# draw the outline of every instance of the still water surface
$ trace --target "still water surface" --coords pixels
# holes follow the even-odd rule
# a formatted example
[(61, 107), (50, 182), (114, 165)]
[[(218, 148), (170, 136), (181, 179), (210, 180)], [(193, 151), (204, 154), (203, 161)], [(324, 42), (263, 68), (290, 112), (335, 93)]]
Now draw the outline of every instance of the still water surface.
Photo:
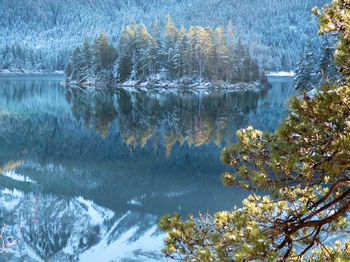
[[(250, 125), (263, 130), (273, 130), (286, 113), (285, 102), (293, 93), (290, 77), (271, 77), (272, 88), (263, 91), (200, 93), (184, 92), (180, 94), (168, 92), (156, 93), (116, 91), (88, 93), (59, 86), (61, 78), (56, 76), (27, 77), (0, 77), (0, 224), (6, 224), (3, 237), (17, 237), (18, 244), (6, 248), (6, 252), (0, 254), (0, 261), (81, 261), (85, 262), (134, 261), (165, 261), (160, 252), (164, 235), (156, 229), (159, 216), (176, 211), (183, 213), (213, 212), (239, 205), (247, 193), (239, 189), (225, 188), (220, 181), (220, 174), (227, 169), (219, 160), (221, 149), (226, 145), (234, 142), (236, 130)], [(0, 253), (5, 248), (0, 244)]]

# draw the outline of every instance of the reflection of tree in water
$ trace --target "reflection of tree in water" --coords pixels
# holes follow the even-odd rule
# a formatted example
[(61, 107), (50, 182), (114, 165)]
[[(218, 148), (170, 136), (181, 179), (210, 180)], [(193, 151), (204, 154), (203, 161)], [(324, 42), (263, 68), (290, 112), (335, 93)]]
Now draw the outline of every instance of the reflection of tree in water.
[(185, 142), (189, 146), (199, 146), (213, 142), (217, 145), (222, 145), (225, 137), (233, 138), (231, 133), (243, 126), (249, 113), (257, 108), (259, 99), (265, 95), (267, 91), (255, 92), (231, 93), (193, 94), (161, 94), (153, 93), (117, 91), (113, 97), (111, 93), (86, 94), (76, 91), (66, 93), (67, 100), (72, 106), (72, 111), (75, 118), (84, 122), (85, 127), (89, 129), (92, 125), (104, 138), (108, 129), (108, 124), (117, 119), (118, 126), (124, 143), (133, 148), (139, 146), (143, 148), (152, 137), (153, 148), (164, 147), (168, 157), (172, 148), (177, 143), (182, 146)]
[(13, 170), (20, 166), (25, 162), (23, 161), (11, 161), (7, 163), (2, 166), (0, 166), (0, 176), (3, 173), (12, 171)]
[(101, 93), (81, 95), (78, 90), (70, 90), (66, 92), (66, 98), (68, 102), (72, 101), (72, 108), (71, 108), (73, 116), (79, 121), (82, 120), (86, 129), (89, 130), (91, 126), (96, 130), (94, 131), (100, 133), (102, 137), (105, 137), (108, 131), (108, 125), (116, 119), (117, 113), (114, 107), (113, 102), (113, 97), (109, 94)]
[[(38, 86), (38, 98), (53, 99), (48, 102), (57, 108), (50, 113), (40, 111), (35, 114), (21, 118), (1, 120), (0, 131), (0, 161), (26, 160), (27, 164), (20, 167), (18, 171), (36, 181), (47, 192), (72, 196), (83, 194), (88, 198), (114, 210), (129, 210), (131, 205), (126, 202), (136, 197), (150, 213), (160, 212), (159, 207), (165, 203), (164, 210), (175, 210), (182, 196), (172, 197), (173, 201), (168, 200), (167, 192), (191, 191), (195, 189), (188, 187), (199, 177), (203, 178), (200, 187), (204, 188), (217, 182), (216, 186), (222, 186), (216, 176), (223, 170), (218, 158), (220, 149), (217, 145), (232, 143), (236, 130), (251, 121), (251, 116), (260, 110), (259, 103), (265, 96), (264, 92), (226, 93), (213, 93), (209, 95), (187, 94), (161, 94), (131, 93), (122, 91), (88, 94), (75, 90), (45, 89)], [(16, 95), (11, 97), (11, 108), (24, 108), (25, 100), (18, 102)], [(0, 178), (1, 184), (23, 189), (20, 184), (5, 178)], [(186, 207), (189, 211), (200, 202), (194, 199), (201, 194), (197, 193)], [(105, 135), (103, 139), (90, 130), (94, 129)], [(168, 147), (173, 153), (166, 158), (164, 152)], [(126, 144), (135, 149), (131, 154)], [(267, 112), (273, 117), (271, 109)], [(28, 100), (32, 91), (28, 91)], [(217, 203), (212, 204), (219, 208)], [(34, 100), (36, 94), (33, 90)]]
[[(240, 108), (249, 107), (254, 111), (257, 103), (247, 102), (247, 94), (223, 94), (219, 93), (208, 95), (180, 94), (155, 94), (116, 92), (112, 94), (101, 93), (87, 94), (76, 91), (63, 92), (64, 101), (71, 101), (69, 106), (58, 104), (69, 111), (60, 110), (57, 114), (40, 113), (26, 117), (11, 120), (7, 119), (0, 128), (0, 158), (9, 161), (20, 158), (27, 162), (16, 170), (39, 184), (33, 185), (26, 185), (27, 189), (20, 183), (4, 177), (0, 179), (1, 184), (27, 191), (39, 186), (43, 192), (73, 196), (81, 195), (113, 210), (124, 211), (141, 208), (127, 202), (133, 199), (142, 203), (142, 209), (152, 214), (160, 215), (177, 209), (180, 202), (187, 204), (181, 208), (184, 212), (201, 208), (202, 203), (211, 204), (199, 200), (203, 195), (201, 190), (211, 184), (211, 190), (221, 189), (222, 185), (217, 175), (224, 169), (218, 159), (220, 149), (211, 141), (221, 144), (224, 136), (234, 134), (237, 127), (244, 123), (244, 114)], [(167, 145), (174, 150), (169, 157), (165, 158), (164, 150)], [(188, 192), (183, 194), (169, 197), (168, 192)], [(248, 93), (252, 98), (258, 100), (260, 93)], [(99, 134), (94, 134), (91, 129), (106, 134), (103, 140)], [(202, 184), (191, 187), (199, 176)], [(219, 204), (213, 200), (212, 207), (218, 209), (223, 202)], [(131, 154), (128, 149), (127, 142), (135, 149)], [(188, 201), (189, 191), (191, 196), (192, 201)], [(154, 147), (159, 149), (155, 154)], [(227, 196), (232, 193), (228, 189)]]

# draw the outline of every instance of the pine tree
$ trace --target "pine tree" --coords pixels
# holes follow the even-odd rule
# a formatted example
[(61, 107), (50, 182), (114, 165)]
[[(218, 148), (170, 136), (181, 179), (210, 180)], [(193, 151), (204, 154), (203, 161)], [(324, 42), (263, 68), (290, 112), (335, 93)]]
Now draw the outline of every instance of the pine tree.
[(260, 71), (258, 63), (256, 59), (253, 59), (251, 62), (251, 73), (250, 80), (252, 81), (256, 81), (260, 79)]
[(217, 80), (217, 74), (218, 72), (217, 68), (219, 64), (218, 63), (218, 58), (217, 53), (218, 55), (217, 49), (217, 45), (215, 37), (215, 33), (212, 28), (208, 26), (208, 27), (205, 28), (205, 30), (209, 36), (209, 40), (212, 45), (211, 49), (210, 49), (208, 54), (207, 61), (206, 69), (204, 74), (206, 79), (209, 80), (213, 80), (213, 79)]
[(162, 33), (159, 24), (158, 18), (156, 18), (153, 23), (152, 27), (154, 43), (153, 41), (152, 46), (152, 57), (154, 68), (154, 73), (157, 73), (163, 66), (164, 68), (165, 60), (164, 62), (165, 56), (162, 46)]
[(177, 56), (175, 48), (178, 38), (178, 30), (174, 25), (171, 18), (170, 14), (168, 14), (167, 17), (167, 22), (165, 28), (165, 45), (167, 52), (167, 57), (166, 62), (168, 75), (172, 80), (175, 76), (175, 70), (176, 56)]
[(79, 47), (76, 47), (73, 52), (72, 57), (72, 80), (80, 80), (82, 77), (82, 66), (81, 62), (82, 60), (81, 51)]
[(242, 69), (243, 73), (242, 79), (244, 82), (248, 82), (252, 79), (250, 79), (251, 71), (251, 62), (250, 53), (249, 49), (246, 49), (244, 58), (243, 59), (243, 65)]
[(228, 22), (227, 27), (227, 39), (228, 47), (231, 53), (234, 53), (235, 49), (235, 35), (234, 28), (231, 18)]
[(84, 39), (83, 43), (82, 52), (82, 70), (86, 73), (84, 74), (89, 75), (91, 74), (92, 66), (93, 60), (92, 62), (93, 54), (92, 48), (90, 45), (90, 41), (88, 37), (86, 36)]
[(95, 75), (99, 78), (97, 79), (106, 80), (111, 80), (112, 73), (115, 60), (116, 60), (117, 54), (115, 48), (111, 45), (108, 42), (107, 36), (105, 34), (103, 30), (100, 34), (99, 38), (96, 37), (94, 40), (94, 44), (95, 62), (94, 64), (95, 68)]
[(294, 82), (294, 86), (296, 89), (303, 90), (309, 90), (313, 88), (317, 81), (317, 67), (315, 62), (314, 53), (312, 45), (312, 41), (308, 40), (304, 56), (303, 55), (298, 63), (298, 66), (295, 72)]
[[(232, 72), (232, 53), (228, 44), (228, 41), (221, 26), (220, 26), (215, 30), (215, 34), (217, 45), (216, 51), (219, 65), (218, 64), (219, 70), (219, 74), (217, 78), (231, 82)], [(229, 35), (230, 42), (231, 41), (233, 41), (232, 36)]]
[(118, 49), (119, 57), (117, 61), (117, 69), (118, 79), (119, 81), (123, 81), (127, 80), (130, 76), (132, 71), (133, 50), (135, 46), (135, 33), (132, 29), (131, 26), (126, 26), (122, 32), (122, 34), (121, 38), (119, 42)]
[(140, 75), (139, 79), (144, 79), (150, 74), (155, 72), (155, 68), (156, 66), (154, 63), (154, 59), (155, 59), (153, 51), (155, 51), (154, 47), (155, 43), (155, 41), (152, 36), (148, 33), (146, 26), (143, 24), (141, 24), (139, 30), (139, 36), (140, 34), (138, 45), (139, 45), (140, 55), (141, 64), (140, 67)]
[(72, 67), (70, 63), (68, 63), (65, 68), (65, 75), (67, 80), (69, 80), (72, 74)]
[(320, 65), (319, 65), (321, 72), (319, 77), (320, 79), (324, 76), (329, 79), (330, 79), (334, 80), (338, 78), (338, 71), (335, 65), (335, 63), (333, 55), (335, 50), (334, 49), (334, 44), (328, 39), (330, 38), (324, 38), (323, 41), (321, 48), (321, 54)]
[(236, 45), (234, 49), (233, 57), (232, 61), (233, 65), (233, 81), (238, 82), (242, 82), (244, 77), (243, 66), (244, 60), (246, 55), (245, 53), (245, 49), (243, 45), (243, 43), (240, 37), (239, 37)]
[(210, 35), (208, 33), (204, 28), (197, 26), (196, 25), (195, 30), (196, 40), (194, 48), (195, 59), (196, 61), (198, 71), (198, 75), (201, 80), (205, 77), (205, 73), (208, 65), (210, 52), (211, 53), (212, 52), (213, 44), (210, 39)]
[[(350, 58), (350, 44), (345, 33), (349, 31), (350, 23), (348, 19), (349, 2), (334, 0), (331, 4), (324, 7), (321, 11), (315, 8), (314, 13), (320, 18), (320, 32), (336, 34), (339, 39), (336, 51), (338, 66), (343, 69), (344, 80), (335, 83), (325, 82), (320, 91), (310, 98), (306, 93), (300, 97), (293, 97), (289, 102), (289, 114), (274, 133), (262, 132), (251, 127), (237, 131), (238, 143), (222, 150), (222, 161), (230, 166), (234, 172), (225, 172), (221, 178), (226, 186), (239, 186), (253, 193), (244, 200), (242, 208), (219, 212), (213, 215), (203, 215), (197, 220), (191, 215), (184, 221), (178, 212), (173, 216), (167, 215), (160, 219), (159, 227), (168, 233), (163, 251), (167, 257), (182, 261), (320, 261), (348, 261), (350, 257), (350, 242), (342, 234), (348, 234), (348, 217), (350, 210), (350, 137), (350, 109), (348, 99), (350, 95), (350, 75), (347, 75)], [(258, 192), (264, 192), (262, 197)]]
[(187, 37), (187, 45), (186, 43), (187, 48), (186, 52), (187, 56), (186, 60), (187, 64), (187, 70), (189, 75), (192, 76), (194, 75), (195, 71), (195, 58), (194, 60), (195, 53), (194, 55), (195, 45), (196, 41), (195, 30), (193, 26), (190, 26), (188, 30)]

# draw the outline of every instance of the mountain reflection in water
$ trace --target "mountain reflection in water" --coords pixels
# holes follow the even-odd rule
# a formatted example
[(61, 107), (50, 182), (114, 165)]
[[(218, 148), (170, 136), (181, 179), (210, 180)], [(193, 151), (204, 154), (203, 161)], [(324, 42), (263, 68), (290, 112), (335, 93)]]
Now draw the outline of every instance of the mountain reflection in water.
[(158, 217), (178, 210), (185, 214), (203, 212), (213, 212), (239, 205), (247, 193), (239, 189), (225, 188), (220, 181), (220, 174), (227, 168), (219, 161), (220, 151), (225, 145), (234, 143), (236, 130), (250, 125), (263, 130), (273, 130), (286, 112), (284, 103), (292, 93), (290, 78), (271, 77), (272, 88), (260, 91), (200, 93), (184, 92), (180, 93), (111, 90), (106, 92), (87, 93), (76, 89), (65, 89), (59, 85), (59, 77), (0, 77), (0, 224), (6, 223), (8, 235), (16, 235), (19, 225), (23, 225), (18, 244), (0, 255), (0, 261), (98, 261), (164, 261), (160, 252), (163, 236), (156, 227)]

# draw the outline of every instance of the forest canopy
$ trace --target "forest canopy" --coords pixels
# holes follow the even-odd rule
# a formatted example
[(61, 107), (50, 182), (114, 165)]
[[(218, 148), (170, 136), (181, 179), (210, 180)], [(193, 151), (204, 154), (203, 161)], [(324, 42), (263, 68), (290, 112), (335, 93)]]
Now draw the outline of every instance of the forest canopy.
[(89, 1), (83, 0), (68, 1), (64, 0), (7, 0), (0, 3), (0, 70), (63, 70), (75, 48), (80, 45), (86, 35), (93, 37), (104, 29), (112, 43), (117, 43), (123, 27), (129, 24), (131, 18), (138, 23), (144, 23), (148, 29), (152, 27), (153, 20), (157, 15), (163, 28), (166, 15), (171, 12), (174, 24), (178, 27), (182, 24), (187, 29), (190, 25), (209, 26), (215, 28), (219, 25), (226, 25), (228, 20), (232, 20), (237, 34), (242, 35), (242, 41), (248, 45), (252, 55), (259, 63), (264, 68), (275, 71), (286, 70), (293, 70), (297, 63), (299, 52), (303, 52), (306, 40), (311, 38), (317, 50), (320, 46), (317, 36), (317, 21), (309, 15), (309, 10), (316, 5), (322, 5), (331, 0), (295, 0), (291, 1), (271, 0), (251, 0), (247, 1), (235, 0), (154, 0), (141, 1), (131, 0), (93, 0)]

